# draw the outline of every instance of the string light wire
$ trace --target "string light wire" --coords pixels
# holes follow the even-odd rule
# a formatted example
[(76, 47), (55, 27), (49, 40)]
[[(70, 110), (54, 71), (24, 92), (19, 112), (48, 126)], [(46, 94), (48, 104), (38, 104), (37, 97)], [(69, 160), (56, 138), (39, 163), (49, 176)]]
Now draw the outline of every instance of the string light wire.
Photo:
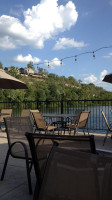
[(35, 65), (37, 65), (38, 66), (43, 64), (47, 64), (49, 68), (50, 64), (51, 63), (58, 61), (59, 62), (60, 60), (60, 64), (61, 66), (63, 64), (63, 60), (70, 59), (70, 58), (74, 58), (76, 63), (77, 59), (77, 57), (79, 57), (86, 54), (93, 54), (93, 58), (95, 58), (95, 53), (103, 49), (112, 48), (112, 45), (108, 46), (101, 47), (95, 50), (91, 51), (83, 52), (79, 54), (65, 57), (58, 60), (59, 59), (55, 60), (57, 59), (54, 60), (41, 62)]

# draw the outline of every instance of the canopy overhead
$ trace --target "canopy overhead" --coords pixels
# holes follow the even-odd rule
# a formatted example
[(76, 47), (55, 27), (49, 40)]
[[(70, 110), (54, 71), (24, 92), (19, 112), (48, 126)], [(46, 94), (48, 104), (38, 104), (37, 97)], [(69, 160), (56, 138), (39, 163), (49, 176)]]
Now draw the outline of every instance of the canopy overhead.
[(108, 74), (107, 74), (102, 81), (110, 83), (112, 83), (112, 73)]
[(28, 89), (25, 83), (8, 74), (2, 69), (0, 69), (0, 89)]

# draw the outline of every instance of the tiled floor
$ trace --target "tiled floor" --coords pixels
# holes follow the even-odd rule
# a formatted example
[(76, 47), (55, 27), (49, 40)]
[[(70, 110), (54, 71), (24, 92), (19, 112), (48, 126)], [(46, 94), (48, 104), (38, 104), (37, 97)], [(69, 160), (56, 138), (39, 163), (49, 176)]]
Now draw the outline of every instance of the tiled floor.
[[(10, 157), (6, 171), (6, 173), (3, 181), (0, 181), (0, 200), (33, 200), (33, 195), (29, 195), (27, 178), (26, 173), (25, 161), (23, 160), (21, 160)], [(1, 175), (3, 166), (7, 150), (7, 142), (6, 133), (4, 132), (0, 132), (0, 177)], [(104, 147), (102, 144), (103, 144), (104, 135), (99, 135), (94, 133), (95, 136), (96, 148), (102, 148), (106, 150), (112, 150), (112, 141), (110, 137), (107, 140)], [(35, 183), (35, 176), (34, 169), (32, 169), (31, 178), (32, 176), (32, 185), (34, 191)]]
[[(26, 172), (25, 161), (23, 160), (17, 159), (10, 157), (6, 171), (5, 176), (3, 181), (0, 180), (0, 200), (31, 200), (33, 199), (33, 195), (29, 195), (28, 185)], [(3, 166), (7, 150), (7, 141), (5, 133), (0, 133), (0, 177), (1, 175)], [(32, 168), (31, 176), (32, 180), (32, 185), (34, 191), (35, 183), (35, 178), (34, 169)]]

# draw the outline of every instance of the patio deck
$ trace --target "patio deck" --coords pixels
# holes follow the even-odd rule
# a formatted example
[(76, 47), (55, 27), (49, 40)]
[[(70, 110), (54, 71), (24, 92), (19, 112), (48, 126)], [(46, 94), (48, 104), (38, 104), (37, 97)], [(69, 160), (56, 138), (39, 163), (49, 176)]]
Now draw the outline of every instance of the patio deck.
[[(25, 161), (23, 160), (12, 158), (10, 157), (6, 171), (6, 173), (3, 181), (0, 181), (0, 200), (22, 200), (32, 200), (34, 196), (30, 195), (29, 195), (27, 178), (26, 173)], [(4, 132), (0, 132), (0, 177), (1, 175), (1, 174), (4, 162), (6, 156), (7, 148), (8, 148), (7, 143), (6, 133)], [(108, 150), (112, 151), (112, 141), (109, 135), (108, 139), (106, 141), (105, 146), (101, 145), (103, 144), (104, 135), (102, 134), (93, 133), (95, 136), (96, 148)], [(34, 191), (35, 183), (35, 175), (34, 170), (33, 168), (31, 173), (32, 181), (32, 185)]]
[[(34, 196), (30, 195), (29, 194), (27, 178), (25, 162), (24, 160), (18, 159), (13, 158), (10, 156), (7, 168), (6, 169), (6, 173), (2, 182), (0, 179), (0, 200), (32, 200)], [(6, 156), (7, 148), (8, 148), (6, 134), (5, 132), (0, 132), (0, 178), (2, 172), (4, 161)], [(34, 169), (32, 168), (31, 176), (32, 178), (32, 188), (34, 191), (35, 183), (35, 178)]]

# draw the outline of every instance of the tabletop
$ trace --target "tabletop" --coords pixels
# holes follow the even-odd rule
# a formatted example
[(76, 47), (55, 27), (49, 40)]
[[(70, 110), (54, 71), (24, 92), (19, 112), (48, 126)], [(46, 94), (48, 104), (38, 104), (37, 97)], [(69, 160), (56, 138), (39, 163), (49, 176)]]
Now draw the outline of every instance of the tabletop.
[(79, 115), (77, 114), (73, 113), (75, 114), (43, 114), (43, 117), (51, 117), (54, 118), (52, 117), (57, 118), (66, 118), (75, 117)]

